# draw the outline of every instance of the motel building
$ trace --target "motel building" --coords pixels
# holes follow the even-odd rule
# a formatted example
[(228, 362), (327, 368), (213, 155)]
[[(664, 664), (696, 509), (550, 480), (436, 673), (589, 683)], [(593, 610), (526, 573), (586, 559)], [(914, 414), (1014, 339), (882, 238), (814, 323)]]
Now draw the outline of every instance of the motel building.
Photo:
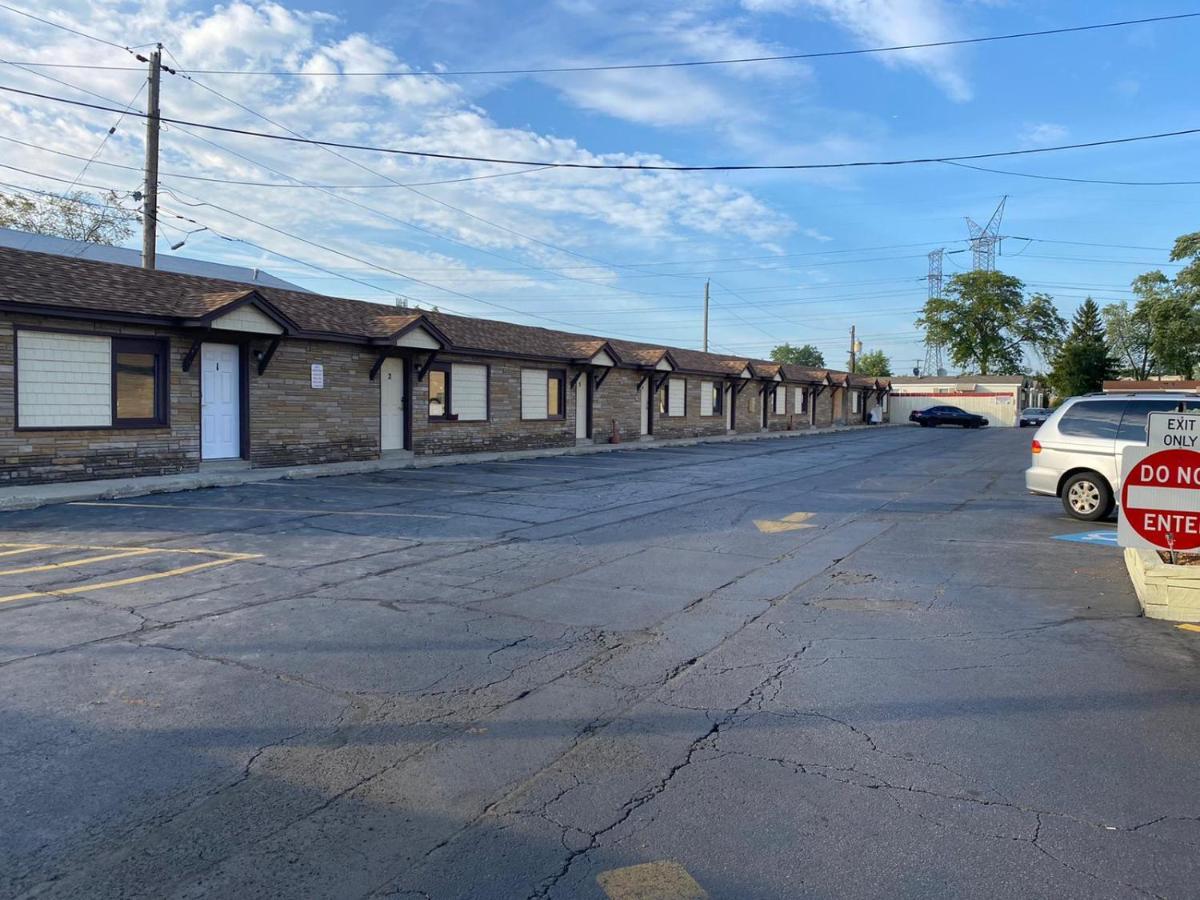
[(869, 377), (324, 296), (296, 290), (0, 247), (0, 485), (185, 473), (207, 468), (274, 467), (353, 461), (555, 449), (603, 443), (671, 440), (813, 429), (866, 422), (871, 408), (888, 409), (890, 382)]

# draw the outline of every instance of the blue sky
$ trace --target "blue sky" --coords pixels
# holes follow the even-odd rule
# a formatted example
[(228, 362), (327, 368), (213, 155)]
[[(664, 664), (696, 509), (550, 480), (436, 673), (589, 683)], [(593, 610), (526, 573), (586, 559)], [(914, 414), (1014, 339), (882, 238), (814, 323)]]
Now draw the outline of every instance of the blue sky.
[[(320, 77), (223, 75), (163, 76), (164, 115), (278, 133), (280, 129), (200, 85), (306, 136), (469, 155), (581, 161), (694, 164), (832, 162), (1019, 149), (1197, 127), (1194, 56), (1200, 19), (948, 49), (708, 68), (525, 76), (377, 78), (340, 75), (345, 71), (495, 69), (753, 56), (941, 40), (1189, 12), (1175, 3), (888, 0), (742, 0), (738, 2), (410, 2), (380, 15), (377, 3), (156, 3), (94, 2), (22, 7), (122, 46), (162, 40), (181, 68), (320, 71)], [(815, 343), (831, 365), (842, 366), (851, 323), (868, 349), (884, 349), (901, 372), (925, 355), (912, 321), (924, 298), (927, 251), (945, 246), (947, 276), (970, 265), (965, 215), (984, 221), (1007, 193), (1000, 267), (1054, 297), (1067, 317), (1088, 293), (1105, 302), (1128, 297), (1133, 276), (1163, 266), (1174, 237), (1197, 229), (1200, 188), (1082, 185), (973, 171), (941, 164), (854, 171), (662, 174), (549, 170), (518, 173), (503, 166), (324, 151), (173, 127), (163, 133), (162, 251), (192, 228), (187, 255), (260, 266), (318, 291), (391, 303), (398, 294), (449, 311), (693, 347), (700, 345), (703, 281), (712, 278), (712, 349), (759, 357), (777, 342)], [(116, 116), (0, 96), (0, 136), (36, 143), (39, 149), (3, 141), (3, 163), (67, 182), (2, 169), (0, 181), (59, 192), (75, 177), (97, 149)], [(981, 163), (1013, 172), (1115, 180), (1196, 180), (1198, 136)], [(0, 10), (0, 59), (123, 66), (136, 63), (127, 52)], [(142, 72), (39, 69), (65, 85), (5, 63), (0, 83), (90, 101), (84, 90), (141, 106)], [(142, 152), (142, 123), (126, 118), (79, 181), (128, 196), (138, 185)], [(505, 176), (431, 186), (425, 182), (500, 174)], [(308, 269), (277, 254), (316, 263), (338, 275)]]

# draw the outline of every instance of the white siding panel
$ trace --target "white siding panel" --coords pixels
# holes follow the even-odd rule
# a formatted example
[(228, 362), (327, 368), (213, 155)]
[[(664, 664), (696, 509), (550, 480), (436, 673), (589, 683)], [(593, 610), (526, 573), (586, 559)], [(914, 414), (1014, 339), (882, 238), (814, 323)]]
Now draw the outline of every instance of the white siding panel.
[(681, 417), (685, 415), (686, 405), (686, 380), (682, 379), (672, 378), (669, 385), (668, 396), (669, 404), (668, 415)]
[(521, 369), (521, 417), (526, 420), (543, 419), (548, 418), (548, 374), (546, 370), (530, 369)]
[(283, 330), (280, 326), (266, 315), (251, 305), (246, 304), (214, 320), (212, 324), (214, 328), (254, 333), (271, 334), (282, 334)]
[(487, 389), (488, 384), (487, 367), (482, 365), (454, 364), (451, 369), (451, 391), (452, 413), (456, 414), (461, 421), (483, 421), (487, 419), (488, 406)]
[(111, 342), (110, 338), (85, 335), (59, 334), (19, 330), (17, 335), (18, 425), (22, 427), (85, 427), (108, 426), (112, 423), (111, 394)]
[(710, 416), (713, 414), (712, 393), (712, 382), (702, 381), (700, 384), (700, 416)]
[(418, 327), (396, 339), (396, 346), (424, 349), (436, 350), (441, 348), (441, 343), (422, 327)]

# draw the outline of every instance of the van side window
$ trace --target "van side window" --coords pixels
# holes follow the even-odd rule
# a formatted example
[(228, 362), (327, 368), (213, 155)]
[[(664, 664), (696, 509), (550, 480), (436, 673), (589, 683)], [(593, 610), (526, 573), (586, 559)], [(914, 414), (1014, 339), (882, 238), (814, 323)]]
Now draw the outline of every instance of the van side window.
[(1162, 400), (1129, 400), (1126, 404), (1117, 435), (1118, 440), (1134, 442), (1144, 444), (1146, 440), (1147, 415), (1152, 412), (1174, 412), (1180, 407), (1180, 400)]
[(1116, 437), (1121, 415), (1127, 403), (1118, 401), (1081, 401), (1069, 407), (1057, 424), (1059, 432), (1065, 435), (1111, 440)]

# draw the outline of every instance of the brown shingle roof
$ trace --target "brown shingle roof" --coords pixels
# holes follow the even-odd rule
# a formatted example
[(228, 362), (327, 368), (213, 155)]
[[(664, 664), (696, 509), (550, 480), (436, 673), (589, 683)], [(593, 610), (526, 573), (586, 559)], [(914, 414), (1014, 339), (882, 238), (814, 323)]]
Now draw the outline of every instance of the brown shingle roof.
[[(782, 367), (772, 362), (711, 353), (434, 312), (401, 310), (388, 305), (261, 286), (251, 288), (236, 282), (0, 247), (0, 303), (106, 316), (147, 317), (178, 324), (212, 315), (226, 306), (256, 295), (304, 335), (355, 340), (386, 339), (421, 317), (443, 333), (450, 345), (447, 349), (567, 361), (587, 360), (607, 344), (624, 364), (653, 366), (667, 352), (682, 371), (737, 378), (749, 363), (760, 374), (771, 376)], [(784, 377), (790, 380), (819, 380), (827, 374), (840, 377), (843, 373), (784, 366)]]

